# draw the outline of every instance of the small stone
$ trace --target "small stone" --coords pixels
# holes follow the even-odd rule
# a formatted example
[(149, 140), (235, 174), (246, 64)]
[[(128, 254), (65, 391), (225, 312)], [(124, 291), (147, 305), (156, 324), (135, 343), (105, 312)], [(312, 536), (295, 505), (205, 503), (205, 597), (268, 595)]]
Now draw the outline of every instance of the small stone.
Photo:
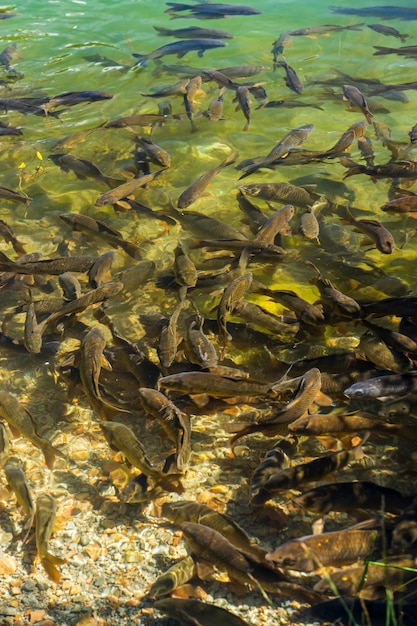
[(16, 608), (8, 606), (9, 607), (1, 607), (0, 610), (0, 615), (4, 616), (8, 616), (12, 617), (17, 615), (18, 611)]
[(27, 592), (32, 592), (36, 590), (36, 585), (33, 580), (28, 579), (24, 581), (21, 588), (22, 588), (22, 591)]
[(4, 556), (0, 557), (0, 576), (8, 576), (12, 574), (16, 571), (17, 565), (17, 561), (13, 557), (7, 556)]
[(46, 613), (46, 611), (42, 609), (36, 609), (38, 610), (29, 611), (29, 615), (30, 623), (33, 624), (43, 619)]

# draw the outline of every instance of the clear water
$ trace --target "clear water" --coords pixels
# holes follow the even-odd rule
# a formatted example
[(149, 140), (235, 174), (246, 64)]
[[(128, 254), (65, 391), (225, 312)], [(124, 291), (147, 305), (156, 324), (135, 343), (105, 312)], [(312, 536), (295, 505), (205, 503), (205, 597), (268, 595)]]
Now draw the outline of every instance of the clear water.
[[(239, 150), (241, 160), (267, 153), (284, 134), (300, 124), (314, 123), (315, 130), (304, 146), (315, 150), (328, 150), (352, 123), (363, 120), (361, 113), (348, 110), (338, 86), (330, 96), (313, 80), (329, 76), (333, 67), (354, 77), (378, 79), (387, 84), (413, 81), (417, 61), (394, 55), (373, 57), (373, 45), (398, 47), (405, 44), (370, 30), (330, 32), (327, 36), (295, 37), (285, 51), (287, 60), (306, 85), (301, 97), (286, 88), (282, 69), (272, 70), (271, 44), (283, 31), (324, 24), (384, 23), (380, 18), (333, 14), (326, 0), (303, 1), (257, 0), (256, 6), (263, 14), (216, 20), (169, 19), (163, 3), (141, 0), (43, 1), (27, 0), (15, 9), (20, 16), (0, 22), (0, 48), (16, 42), (19, 57), (11, 63), (25, 77), (0, 91), (0, 97), (51, 96), (70, 91), (92, 89), (113, 92), (114, 99), (66, 108), (58, 117), (38, 117), (10, 111), (0, 119), (21, 128), (24, 135), (0, 139), (0, 185), (27, 193), (33, 199), (28, 208), (0, 201), (0, 218), (8, 222), (29, 252), (41, 251), (45, 257), (53, 255), (64, 238), (71, 254), (99, 254), (109, 248), (104, 242), (74, 238), (58, 216), (70, 210), (104, 220), (123, 233), (124, 237), (143, 245), (144, 257), (156, 261), (158, 274), (170, 269), (178, 237), (187, 240), (190, 235), (173, 226), (125, 211), (115, 212), (111, 206), (94, 207), (95, 200), (107, 187), (94, 179), (78, 180), (72, 172), (64, 173), (47, 158), (55, 141), (80, 130), (89, 129), (114, 118), (139, 113), (157, 113), (157, 100), (140, 95), (177, 81), (175, 74), (156, 75), (153, 60), (147, 68), (132, 70), (133, 52), (147, 53), (173, 40), (157, 36), (153, 26), (177, 28), (195, 25), (226, 30), (234, 35), (225, 48), (206, 52), (202, 59), (193, 51), (180, 60), (170, 55), (161, 62), (207, 68), (249, 64), (268, 67), (253, 78), (264, 82), (270, 100), (284, 99), (321, 105), (323, 109), (301, 108), (257, 109), (253, 100), (250, 130), (243, 132), (244, 119), (228, 92), (225, 97), (224, 120), (211, 124), (204, 116), (195, 120), (199, 130), (192, 134), (187, 117), (153, 128), (152, 139), (171, 153), (172, 167), (147, 189), (137, 193), (137, 199), (156, 210), (166, 208), (196, 177), (225, 158), (231, 150)], [(387, 199), (388, 181), (373, 182), (363, 175), (347, 179), (345, 189), (335, 186), (335, 200), (346, 205), (350, 200), (357, 212), (381, 221), (393, 232), (398, 246), (392, 255), (382, 255), (375, 249), (359, 246), (363, 237), (342, 226), (337, 215), (328, 216), (328, 224), (335, 226), (326, 237), (326, 251), (341, 257), (355, 255), (355, 263), (366, 269), (369, 261), (415, 292), (415, 224), (412, 217), (383, 213), (379, 208)], [(5, 351), (0, 357), (4, 387), (39, 410), (45, 433), (54, 436), (56, 415), (60, 415), (65, 396), (64, 385), (58, 390), (42, 364), (28, 356)], [(132, 160), (132, 135), (127, 129), (99, 130), (68, 151), (91, 161), (107, 175), (122, 179)], [(316, 243), (305, 241), (295, 232), (282, 245), (299, 250), (301, 259), (274, 267), (256, 264), (254, 271), (272, 286), (293, 289), (313, 302), (319, 294), (309, 282), (312, 274), (301, 261), (321, 258), (322, 250)], [(175, 296), (149, 284), (110, 303), (109, 311), (122, 331), (132, 340), (139, 340), (143, 333), (137, 314), (160, 309), (169, 315), (175, 306)], [(222, 219), (246, 232), (235, 198), (239, 174), (232, 166), (218, 174), (203, 197), (190, 208)], [(305, 177), (314, 185), (316, 177), (341, 185), (345, 170), (336, 160), (324, 163), (259, 171), (244, 182), (281, 182)], [(408, 142), (407, 133), (416, 122), (416, 92), (410, 90), (407, 102), (375, 98), (375, 118), (391, 127), (393, 140)], [(385, 297), (390, 291), (379, 291), (334, 271), (330, 257), (326, 257), (332, 281), (351, 295)], [(345, 337), (340, 329), (317, 351), (322, 354), (330, 345), (357, 342), (356, 329), (351, 328)], [(27, 295), (26, 291), (0, 291), (1, 310), (20, 304)], [(395, 19), (385, 23), (409, 34), (406, 44), (413, 45), (417, 36), (417, 21), (404, 22)], [(375, 139), (371, 126), (366, 133), (373, 139), (376, 163), (387, 163), (391, 154)], [(209, 317), (220, 293), (196, 297), (204, 314)], [(205, 93), (198, 108), (203, 112), (218, 92), (213, 83), (202, 85)], [(119, 249), (114, 266), (114, 275), (134, 262)], [(20, 342), (23, 336), (23, 317), (16, 319), (7, 329)], [(256, 345), (253, 354), (242, 355), (231, 349), (235, 361), (257, 365)], [(109, 67), (90, 59), (93, 55), (107, 57), (121, 66)], [(333, 0), (340, 7), (364, 6), (362, 1)], [(183, 114), (182, 98), (172, 98), (173, 113)], [(15, 259), (11, 246), (0, 240), (0, 249)], [(360, 162), (360, 154), (355, 144), (351, 152), (353, 160)], [(212, 470), (205, 465), (202, 481)], [(386, 112), (377, 112), (377, 104), (386, 107)], [(149, 134), (149, 129), (137, 129), (138, 134)]]

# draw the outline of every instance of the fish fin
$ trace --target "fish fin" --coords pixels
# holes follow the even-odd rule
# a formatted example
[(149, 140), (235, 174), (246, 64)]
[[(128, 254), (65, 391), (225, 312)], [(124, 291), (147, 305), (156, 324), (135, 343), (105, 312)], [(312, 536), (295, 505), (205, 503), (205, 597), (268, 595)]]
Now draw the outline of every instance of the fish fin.
[(42, 450), (45, 460), (46, 465), (51, 471), (53, 468), (56, 455), (57, 456), (66, 459), (65, 454), (61, 452), (58, 448), (55, 448), (52, 444), (48, 444), (43, 447)]
[(376, 51), (377, 52), (373, 53), (373, 56), (376, 56), (390, 54), (397, 52), (398, 51), (394, 48), (385, 47), (379, 46), (373, 46)]
[(181, 481), (181, 474), (168, 474), (164, 476), (163, 475), (162, 479), (157, 481), (157, 485), (162, 487), (164, 490), (181, 494), (185, 491)]
[(68, 562), (64, 559), (60, 558), (53, 555), (47, 552), (41, 559), (41, 563), (45, 570), (49, 578), (55, 583), (59, 583), (61, 577), (61, 573), (57, 568), (58, 565), (62, 565)]
[(108, 371), (112, 371), (112, 367), (110, 363), (107, 358), (103, 355), (101, 355), (101, 367), (107, 370)]

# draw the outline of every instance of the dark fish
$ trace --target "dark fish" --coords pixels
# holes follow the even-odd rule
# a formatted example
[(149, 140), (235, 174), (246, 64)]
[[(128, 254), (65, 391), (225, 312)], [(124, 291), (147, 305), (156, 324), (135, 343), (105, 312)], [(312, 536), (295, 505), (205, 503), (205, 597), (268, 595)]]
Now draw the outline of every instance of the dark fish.
[(308, 325), (320, 325), (324, 323), (324, 317), (322, 311), (317, 306), (313, 305), (299, 296), (294, 291), (288, 290), (273, 290), (260, 287), (255, 290), (279, 302), (294, 312), (297, 318), (298, 319)]
[(415, 58), (417, 55), (417, 46), (416, 45), (412, 46), (404, 46), (399, 48), (395, 48), (378, 46), (374, 46), (375, 51), (374, 56), (393, 54), (410, 58)]
[(376, 246), (379, 251), (384, 254), (392, 254), (395, 247), (395, 242), (392, 234), (381, 223), (376, 220), (363, 219), (359, 220), (354, 217), (346, 207), (345, 211), (346, 219), (342, 220), (343, 223), (347, 223), (354, 226), (356, 230), (364, 234), (375, 243)]
[(348, 101), (351, 107), (356, 107), (360, 109), (366, 118), (368, 124), (371, 124), (373, 115), (370, 111), (366, 100), (364, 96), (360, 90), (355, 87), (351, 85), (343, 85), (343, 98)]
[(0, 219), (0, 236), (2, 236), (7, 243), (11, 243), (15, 252), (19, 255), (25, 255), (26, 253), (22, 243), (17, 239), (12, 229), (7, 223)]
[(28, 196), (26, 194), (22, 193), (9, 189), (5, 187), (0, 187), (0, 198), (6, 200), (18, 203), (22, 203), (28, 206), (32, 199)]
[(296, 186), (285, 182), (281, 183), (256, 183), (239, 186), (238, 189), (245, 194), (265, 200), (280, 202), (285, 204), (288, 203), (298, 206), (305, 207), (313, 204), (319, 196), (301, 187)]
[(18, 77), (19, 73), (12, 67), (11, 63), (17, 56), (16, 49), (17, 51), (17, 44), (13, 43), (6, 47), (0, 54), (0, 64), (3, 66), (10, 76)]
[(57, 567), (59, 565), (65, 564), (67, 560), (52, 555), (48, 550), (49, 541), (53, 532), (56, 518), (57, 509), (57, 505), (52, 495), (46, 493), (38, 496), (36, 502), (35, 520), (36, 528), (36, 542), (37, 554), (46, 572), (51, 580), (56, 583), (59, 583), (61, 575)]
[(321, 566), (332, 565), (339, 565), (351, 563), (358, 559), (367, 557), (372, 554), (378, 534), (378, 530), (352, 529), (347, 529), (340, 531), (327, 532), (317, 535), (311, 535), (291, 540), (283, 544), (266, 556), (279, 566), (300, 571), (312, 572)]
[(257, 304), (243, 300), (240, 300), (234, 304), (233, 311), (233, 315), (244, 319), (247, 323), (260, 328), (278, 336), (286, 336), (291, 337), (297, 333), (300, 326), (296, 323), (289, 324), (281, 321), (281, 317), (273, 314)]
[(23, 469), (17, 465), (10, 459), (5, 466), (4, 470), (7, 482), (10, 489), (15, 495), (17, 503), (24, 511), (26, 518), (22, 528), (29, 532), (33, 524), (35, 513), (35, 506), (32, 493), (28, 483)]
[(387, 19), (391, 19), (396, 18), (404, 20), (410, 20), (417, 19), (417, 9), (412, 7), (405, 7), (394, 5), (377, 5), (372, 7), (358, 8), (331, 6), (329, 8), (335, 13), (352, 15), (371, 16), (375, 16)]
[(391, 374), (379, 376), (355, 383), (344, 390), (344, 394), (350, 398), (376, 398), (388, 396), (398, 396), (409, 395), (417, 390), (417, 372), (411, 371), (401, 374)]
[(361, 312), (361, 306), (352, 298), (343, 293), (334, 287), (328, 279), (323, 278), (320, 272), (312, 262), (306, 260), (306, 264), (316, 272), (316, 276), (311, 281), (319, 288), (322, 304), (343, 317), (352, 318), (358, 318)]
[(348, 512), (358, 508), (374, 509), (399, 514), (410, 502), (410, 498), (406, 498), (397, 490), (379, 485), (370, 481), (360, 481), (356, 482), (347, 482), (333, 483), (320, 486), (303, 493), (292, 500), (295, 505), (307, 510), (324, 516), (331, 511)]
[(178, 587), (185, 584), (194, 577), (196, 570), (196, 564), (192, 556), (187, 556), (174, 564), (168, 570), (158, 577), (156, 581), (152, 585), (147, 595), (152, 600), (159, 598), (172, 592)]
[(121, 128), (133, 126), (139, 126), (146, 127), (151, 126), (155, 124), (161, 124), (166, 121), (170, 119), (180, 119), (180, 116), (173, 115), (157, 114), (144, 113), (125, 117), (117, 118), (109, 122), (105, 126), (105, 128)]
[(236, 5), (217, 3), (205, 3), (191, 5), (182, 3), (167, 2), (167, 6), (171, 7), (164, 12), (171, 14), (177, 12), (190, 11), (193, 15), (197, 14), (200, 16), (202, 15), (207, 18), (213, 17), (213, 18), (230, 16), (245, 15), (253, 15), (262, 13), (258, 10), (244, 5)]
[(321, 153), (318, 153), (315, 158), (319, 159), (324, 158), (330, 158), (339, 157), (350, 150), (355, 140), (361, 141), (366, 129), (366, 122), (357, 122), (350, 126), (342, 135), (336, 143), (336, 144), (326, 151)]
[(187, 359), (192, 363), (198, 365), (204, 369), (205, 369), (217, 366), (218, 358), (215, 347), (204, 333), (203, 328), (204, 318), (199, 315), (197, 319), (193, 319), (188, 323), (185, 338), (185, 344), (184, 349)]
[(51, 154), (47, 157), (55, 164), (60, 167), (63, 172), (73, 171), (79, 180), (86, 180), (87, 178), (91, 178), (99, 180), (111, 187), (119, 185), (122, 181), (113, 179), (102, 174), (98, 168), (94, 164), (89, 161), (70, 154)]
[(273, 213), (260, 228), (253, 241), (266, 246), (269, 245), (274, 245), (277, 236), (282, 232), (290, 232), (289, 223), (295, 213), (294, 205), (288, 204)]
[(6, 421), (15, 436), (24, 436), (34, 445), (40, 449), (44, 455), (46, 463), (49, 469), (52, 469), (56, 455), (65, 459), (65, 455), (37, 432), (37, 426), (31, 415), (26, 408), (22, 406), (15, 396), (1, 390), (0, 395), (0, 417)]
[(378, 33), (382, 34), (386, 36), (392, 36), (398, 38), (403, 42), (405, 42), (405, 39), (410, 35), (406, 34), (401, 34), (398, 30), (393, 27), (383, 24), (367, 24), (368, 27)]
[(167, 55), (171, 55), (175, 54), (178, 58), (182, 58), (186, 54), (191, 51), (198, 50), (198, 56), (201, 58), (206, 50), (221, 47), (225, 47), (227, 44), (220, 39), (200, 38), (202, 39), (192, 39), (173, 42), (160, 47), (150, 53), (146, 54), (133, 53), (134, 57), (139, 59), (135, 64), (135, 66), (144, 67), (148, 64), (149, 60), (155, 60)]
[(298, 94), (302, 94), (304, 89), (303, 84), (301, 80), (298, 76), (295, 70), (284, 61), (280, 61), (274, 64), (277, 66), (284, 67), (286, 74), (285, 84), (293, 91)]
[(235, 36), (222, 30), (202, 28), (194, 26), (190, 27), (172, 30), (167, 28), (154, 26), (154, 28), (157, 32), (158, 36), (170, 36), (181, 39), (183, 38), (188, 39), (202, 38), (209, 39), (231, 39)]
[(348, 172), (344, 175), (344, 179), (350, 176), (363, 173), (371, 177), (372, 180), (376, 180), (379, 178), (396, 178), (417, 179), (417, 162), (413, 161), (394, 161), (384, 164), (371, 166), (358, 164), (346, 158), (342, 158), (340, 162), (343, 166), (348, 168)]
[(244, 86), (239, 86), (236, 90), (236, 99), (238, 104), (238, 108), (242, 111), (246, 120), (246, 123), (243, 129), (245, 131), (249, 130), (250, 118), (251, 120), (250, 103), (250, 92), (248, 88)]
[(74, 300), (81, 296), (81, 287), (80, 283), (76, 277), (70, 272), (65, 272), (62, 274), (58, 275), (59, 284), (63, 292), (64, 298), (69, 301)]
[(283, 99), (281, 100), (273, 100), (269, 101), (264, 104), (260, 105), (261, 106), (257, 108), (279, 108), (277, 107), (292, 108), (309, 107), (324, 111), (323, 107), (322, 107), (315, 103), (309, 103), (293, 100)]
[(82, 232), (89, 236), (95, 236), (100, 238), (114, 247), (121, 247), (128, 255), (137, 260), (141, 259), (142, 257), (139, 247), (129, 241), (125, 240), (120, 232), (114, 229), (105, 223), (83, 214), (68, 213), (60, 214), (60, 218), (71, 227), (73, 231), (77, 231)]
[(312, 461), (293, 466), (287, 469), (283, 469), (269, 477), (259, 492), (256, 498), (256, 504), (264, 503), (276, 494), (290, 489), (297, 488), (303, 483), (322, 480), (324, 477), (333, 472), (344, 467), (363, 454), (362, 450), (363, 440), (361, 443), (350, 450), (343, 450), (336, 452), (317, 458)]
[(42, 332), (37, 320), (35, 310), (35, 306), (32, 301), (28, 306), (25, 320), (24, 335), (24, 346), (31, 354), (40, 354), (42, 347)]
[(7, 257), (4, 253), (0, 252), (0, 271), (13, 272), (19, 274), (43, 274), (58, 275), (68, 271), (85, 273), (90, 269), (97, 257), (61, 257), (53, 259), (47, 259), (21, 262), (13, 261)]
[(274, 147), (269, 153), (258, 162), (243, 169), (243, 173), (240, 179), (245, 177), (262, 167), (267, 167), (278, 159), (285, 158), (290, 150), (292, 150), (302, 145), (310, 135), (314, 129), (314, 124), (305, 124), (289, 131)]
[(178, 318), (184, 306), (184, 301), (182, 298), (176, 307), (161, 331), (157, 347), (158, 358), (163, 368), (169, 368), (174, 361), (177, 353), (177, 348), (181, 340), (181, 339), (178, 333)]
[[(45, 104), (49, 101), (49, 97), (42, 97), (40, 98), (0, 98), (0, 109), (2, 109), (6, 112), (10, 110), (15, 110), (23, 114), (30, 114), (46, 117), (48, 113), (43, 108)], [(58, 112), (49, 113), (54, 117), (58, 117)]]
[(410, 212), (412, 213), (417, 211), (417, 196), (403, 196), (398, 198), (393, 199), (383, 204), (380, 208), (384, 211), (388, 212), (392, 211), (393, 212), (406, 213)]
[(214, 397), (257, 396), (264, 395), (270, 392), (273, 386), (269, 384), (259, 382), (246, 377), (238, 376), (216, 374), (209, 372), (183, 372), (181, 373), (168, 375), (159, 379), (159, 385), (169, 390), (181, 392), (187, 394), (206, 394)]
[(336, 32), (344, 30), (350, 30), (361, 31), (363, 28), (359, 28), (365, 24), (360, 22), (359, 24), (349, 25), (344, 26), (340, 25), (333, 25), (329, 24), (313, 26), (295, 30), (293, 31), (289, 31), (289, 36), (309, 36), (317, 34), (326, 34), (329, 32)]
[(182, 245), (179, 243), (174, 250), (174, 258), (175, 256), (173, 267), (176, 283), (181, 286), (188, 288), (192, 288), (196, 285), (198, 276), (196, 266), (185, 251)]
[(256, 504), (256, 497), (268, 478), (279, 471), (290, 467), (291, 462), (289, 455), (292, 455), (296, 449), (297, 444), (295, 439), (281, 439), (273, 448), (266, 453), (262, 461), (257, 467), (252, 475), (251, 484), (251, 496), (254, 500), (253, 503)]
[(217, 309), (217, 321), (219, 329), (219, 342), (222, 348), (221, 359), (225, 351), (227, 341), (231, 341), (232, 337), (228, 332), (226, 323), (228, 317), (232, 314), (235, 303), (243, 299), (244, 295), (251, 286), (253, 277), (252, 273), (248, 272), (233, 280), (224, 291)]
[(185, 88), (185, 92), (183, 98), (185, 109), (187, 116), (190, 121), (191, 125), (191, 131), (195, 132), (198, 130), (194, 120), (195, 111), (194, 104), (195, 104), (194, 99), (197, 93), (201, 91), (202, 80), (201, 76), (196, 76), (189, 80), (189, 81)]
[(2, 422), (0, 422), (0, 470), (4, 467), (10, 455), (10, 442), (8, 433), (5, 424)]
[(405, 373), (412, 367), (412, 361), (404, 353), (394, 349), (389, 346), (381, 339), (370, 332), (366, 332), (361, 337), (358, 347), (358, 351), (364, 355), (366, 359), (375, 365), (378, 369), (391, 371), (397, 373)]
[(95, 202), (95, 206), (104, 206), (107, 204), (115, 204), (134, 193), (138, 189), (146, 186), (162, 173), (165, 169), (142, 176), (140, 176), (119, 185), (100, 195)]
[(136, 137), (135, 142), (140, 149), (144, 151), (147, 156), (152, 162), (165, 168), (169, 167), (171, 164), (171, 158), (167, 151), (154, 143), (152, 140), (147, 137)]
[(171, 597), (154, 602), (154, 607), (161, 611), (180, 623), (189, 626), (193, 625), (204, 626), (211, 626), (216, 623), (219, 626), (251, 626), (248, 623), (238, 616), (219, 606), (193, 599), (183, 599)]
[(335, 623), (339, 622), (343, 626), (350, 626), (352, 623), (352, 618), (359, 623), (371, 623), (375, 626), (385, 626), (394, 616), (396, 620), (401, 620), (403, 626), (414, 626), (417, 621), (417, 609), (416, 604), (401, 601), (388, 603), (384, 601), (367, 600), (363, 598), (344, 596), (320, 602), (312, 607), (312, 613), (314, 617)]
[(177, 95), (181, 95), (185, 93), (185, 89), (190, 79), (186, 78), (178, 81), (174, 84), (169, 86), (160, 88), (150, 93), (142, 93), (142, 95), (146, 97), (157, 98), (170, 96)]
[(50, 110), (60, 106), (69, 107), (83, 103), (88, 103), (110, 99), (114, 98), (113, 94), (107, 92), (101, 91), (85, 90), (87, 91), (76, 91), (66, 92), (53, 97), (46, 103), (42, 106), (47, 115)]
[(71, 134), (59, 140), (50, 148), (51, 152), (67, 150), (72, 148), (79, 144), (84, 142), (89, 135), (96, 131), (105, 127), (107, 122), (104, 122), (93, 128), (82, 130)]
[[(88, 284), (91, 289), (96, 289), (102, 286), (111, 279), (110, 271), (112, 267), (115, 257), (115, 251), (106, 251), (95, 260), (88, 272)], [(77, 296), (80, 297), (81, 293)]]
[(193, 183), (182, 192), (179, 197), (177, 203), (178, 208), (185, 209), (199, 198), (214, 176), (220, 172), (225, 167), (233, 163), (238, 156), (238, 151), (233, 151), (223, 162), (216, 167), (204, 173)]

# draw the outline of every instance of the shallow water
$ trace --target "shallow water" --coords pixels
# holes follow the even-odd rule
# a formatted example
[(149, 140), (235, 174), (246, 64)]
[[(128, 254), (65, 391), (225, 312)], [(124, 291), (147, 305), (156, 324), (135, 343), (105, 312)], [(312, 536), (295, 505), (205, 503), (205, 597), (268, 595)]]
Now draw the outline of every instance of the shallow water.
[[(333, 67), (353, 77), (378, 79), (387, 84), (413, 81), (416, 61), (395, 55), (373, 56), (373, 46), (414, 45), (417, 23), (332, 13), (324, 0), (312, 2), (261, 0), (255, 5), (263, 14), (215, 20), (170, 19), (163, 4), (146, 1), (28, 1), (14, 9), (21, 15), (0, 22), (0, 49), (16, 42), (18, 56), (11, 64), (23, 77), (3, 87), (0, 97), (52, 96), (68, 91), (92, 89), (114, 93), (113, 99), (65, 108), (56, 119), (9, 111), (0, 120), (22, 129), (22, 136), (2, 137), (0, 145), (0, 185), (26, 193), (32, 200), (29, 206), (0, 201), (0, 218), (10, 225), (28, 252), (42, 252), (44, 258), (59, 254), (99, 255), (110, 248), (103, 240), (74, 236), (58, 215), (68, 212), (81, 213), (105, 221), (143, 249), (143, 258), (156, 262), (155, 277), (170, 271), (178, 238), (187, 243), (193, 236), (181, 227), (112, 206), (94, 207), (97, 197), (108, 188), (95, 179), (79, 180), (73, 172), (63, 173), (48, 157), (54, 144), (62, 138), (122, 116), (157, 112), (157, 100), (140, 95), (176, 82), (176, 74), (156, 71), (158, 66), (152, 59), (146, 68), (133, 68), (132, 52), (147, 53), (173, 40), (157, 36), (153, 27), (182, 28), (193, 25), (222, 29), (235, 35), (224, 48), (207, 51), (201, 59), (192, 51), (182, 59), (167, 55), (161, 62), (209, 69), (248, 64), (267, 67), (252, 78), (263, 82), (269, 98), (320, 105), (323, 110), (309, 107), (258, 109), (253, 97), (249, 131), (243, 132), (245, 121), (241, 111), (236, 111), (230, 92), (225, 95), (224, 119), (213, 123), (204, 117), (196, 117), (197, 132), (191, 133), (181, 98), (172, 98), (173, 113), (183, 116), (152, 128), (152, 140), (170, 153), (173, 165), (154, 182), (136, 193), (136, 199), (154, 210), (168, 210), (183, 190), (201, 174), (222, 161), (233, 149), (239, 151), (239, 160), (266, 154), (291, 128), (313, 122), (314, 130), (304, 147), (321, 151), (329, 149), (352, 123), (365, 119), (360, 112), (349, 110), (338, 86), (331, 95), (317, 81), (334, 77)], [(342, 179), (346, 170), (336, 159), (322, 163), (264, 169), (245, 179), (243, 183), (297, 181), (301, 179), (342, 206), (350, 205), (355, 216), (379, 219), (395, 236), (396, 248), (392, 255), (383, 255), (371, 246), (360, 246), (364, 237), (341, 223), (343, 209), (322, 216), (320, 243), (303, 239), (296, 231), (302, 210), (297, 208), (292, 234), (281, 238), (290, 260), (272, 264), (257, 259), (248, 268), (271, 288), (292, 289), (313, 303), (319, 294), (310, 281), (312, 273), (302, 261), (313, 260), (341, 290), (358, 299), (376, 299), (415, 291), (415, 222), (411, 216), (384, 213), (379, 208), (387, 199), (388, 181), (373, 182), (364, 175)], [(56, 382), (45, 359), (2, 346), (0, 350), (1, 386), (31, 408), (44, 435), (69, 448), (69, 456), (82, 462), (87, 440), (91, 436), (94, 450), (79, 475), (88, 483), (105, 473), (114, 514), (120, 514), (109, 476), (112, 470), (102, 468), (110, 454), (83, 394), (77, 391), (79, 401), (67, 400), (65, 379)], [(241, 448), (236, 465), (228, 450), (228, 436), (220, 425), (234, 416), (233, 407), (213, 416), (196, 418), (193, 465), (189, 472), (186, 496), (219, 500), (244, 517), (248, 495), (247, 477), (270, 444), (261, 438)], [(146, 334), (138, 315), (158, 311), (170, 316), (177, 303), (175, 291), (160, 289), (152, 282), (130, 288), (109, 303), (107, 311), (123, 334), (132, 341), (140, 341)], [(107, 176), (126, 179), (132, 162), (133, 134), (127, 129), (99, 129), (67, 152), (91, 161)], [(305, 84), (302, 96), (285, 87), (283, 68), (272, 69), (271, 43), (284, 31), (322, 24), (350, 25), (360, 23), (385, 23), (409, 35), (406, 44), (366, 28), (291, 39), (284, 56)], [(233, 165), (219, 172), (203, 195), (190, 209), (221, 219), (252, 237), (235, 202), (239, 173)], [(295, 349), (274, 345), (275, 357), (284, 361), (323, 355), (336, 348), (355, 348), (361, 332), (353, 324), (327, 328), (324, 338), (309, 338)], [(41, 491), (54, 481), (55, 494), (67, 518), (78, 505), (77, 489), (58, 461), (59, 471), (53, 480), (47, 470), (37, 468), (31, 444), (17, 445), (13, 453), (22, 455), (33, 487)], [(408, 132), (414, 126), (417, 94), (409, 89), (406, 102), (376, 97), (368, 103), (375, 119), (390, 126), (394, 140), (409, 144)], [(236, 341), (227, 346), (226, 363), (247, 368), (254, 376), (266, 375), (270, 360), (260, 343), (241, 348)], [(19, 289), (4, 288), (0, 293), (1, 314), (29, 299), (59, 294), (56, 278), (47, 285)], [(213, 290), (193, 293), (193, 298), (204, 316), (213, 319), (225, 283)], [(128, 280), (122, 272), (135, 262), (118, 248), (112, 271), (114, 279)], [(20, 344), (23, 339), (24, 315), (10, 320), (3, 330)], [(219, 91), (213, 83), (204, 83), (197, 110), (203, 112)], [(386, 163), (391, 155), (368, 127), (367, 134), (373, 141), (376, 163)], [(56, 360), (59, 365), (78, 345), (78, 338), (65, 337)], [(146, 585), (169, 564), (166, 554), (163, 566), (150, 573), (139, 590), (127, 586), (126, 594), (143, 596)], [(256, 295), (249, 298), (280, 314), (284, 308)], [(62, 555), (75, 548), (68, 530), (61, 543)], [(366, 283), (362, 281), (352, 267), (374, 272)], [(0, 250), (15, 259), (11, 245), (1, 240)], [(160, 452), (157, 436), (149, 445), (156, 458)], [(89, 312), (81, 317), (88, 326), (98, 324)], [(351, 152), (352, 160), (362, 163), (356, 142)], [(113, 583), (112, 591), (125, 600), (121, 584)], [(5, 528), (10, 530), (8, 505), (4, 506)], [(338, 2), (338, 7), (364, 6), (357, 2)], [(149, 135), (151, 128), (134, 127), (139, 135)], [(374, 478), (380, 474), (380, 466), (365, 471)], [(75, 575), (69, 564), (65, 578), (71, 582)], [(256, 534), (258, 523), (255, 518), (248, 525)], [(266, 530), (261, 539), (275, 545)], [(97, 615), (107, 614), (98, 600)], [(390, 459), (390, 450), (381, 452), (382, 460)], [(201, 261), (203, 254), (194, 251), (193, 259)], [(27, 569), (19, 569), (16, 576), (27, 576)], [(157, 360), (153, 344), (148, 353)], [(64, 494), (70, 484), (71, 500)], [(19, 524), (20, 515), (14, 514), (14, 524)], [(3, 542), (2, 551), (13, 553)], [(258, 203), (270, 215), (265, 202)], [(111, 59), (110, 65), (97, 57)], [(416, 158), (411, 150), (406, 158)]]

